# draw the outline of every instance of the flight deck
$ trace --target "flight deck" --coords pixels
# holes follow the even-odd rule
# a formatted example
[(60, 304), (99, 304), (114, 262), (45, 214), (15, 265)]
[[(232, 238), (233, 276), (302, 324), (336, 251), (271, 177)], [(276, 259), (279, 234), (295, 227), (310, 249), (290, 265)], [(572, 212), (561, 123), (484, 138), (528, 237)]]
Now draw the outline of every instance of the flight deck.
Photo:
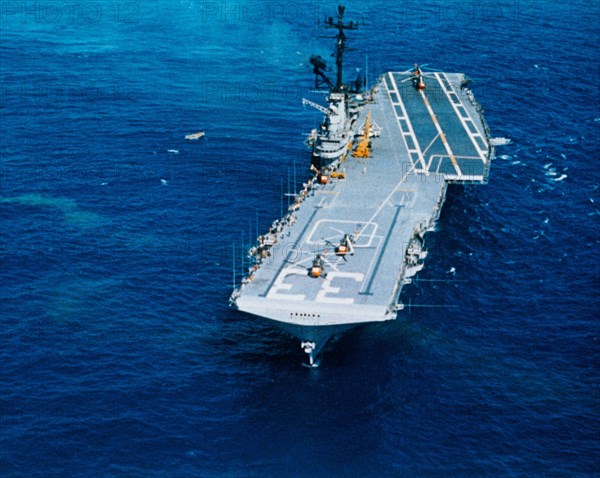
[[(407, 249), (412, 239), (432, 229), (442, 207), (448, 181), (484, 183), (487, 179), (491, 154), (486, 126), (461, 74), (436, 73), (426, 76), (427, 87), (424, 91), (413, 87), (411, 74), (391, 72), (381, 77), (371, 101), (364, 106), (357, 121), (356, 134), (369, 111), (372, 124), (378, 131), (378, 137), (371, 137), (372, 153), (369, 158), (356, 158), (348, 154), (335, 166), (343, 178), (331, 178), (325, 185), (313, 180), (307, 194), (292, 207), (288, 222), (276, 236), (267, 256), (240, 289), (234, 303), (240, 310), (288, 324), (323, 327), (355, 324), (393, 319), (396, 315), (398, 295), (405, 280)], [(352, 237), (352, 253), (336, 254), (336, 248), (344, 236)], [(311, 277), (311, 266), (317, 254), (323, 259), (324, 275)]]

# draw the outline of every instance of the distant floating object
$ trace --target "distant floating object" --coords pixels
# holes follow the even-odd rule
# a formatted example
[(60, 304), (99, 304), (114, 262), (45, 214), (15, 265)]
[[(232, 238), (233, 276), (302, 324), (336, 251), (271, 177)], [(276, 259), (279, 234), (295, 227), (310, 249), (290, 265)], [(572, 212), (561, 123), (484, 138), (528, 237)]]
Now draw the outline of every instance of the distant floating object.
[(168, 149), (167, 152), (170, 153), (175, 154), (179, 154), (180, 151), (176, 149)]
[(193, 134), (186, 135), (185, 138), (185, 139), (190, 140), (197, 140), (205, 136), (205, 132), (201, 131)]
[(160, 180), (162, 185), (167, 185), (168, 183), (168, 181), (164, 179), (162, 179)]

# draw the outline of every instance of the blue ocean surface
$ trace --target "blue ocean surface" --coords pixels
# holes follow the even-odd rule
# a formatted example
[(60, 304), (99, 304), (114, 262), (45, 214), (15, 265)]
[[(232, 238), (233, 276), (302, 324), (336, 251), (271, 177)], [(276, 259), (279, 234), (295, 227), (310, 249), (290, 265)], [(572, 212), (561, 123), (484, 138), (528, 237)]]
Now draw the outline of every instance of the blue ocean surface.
[[(320, 369), (300, 367), (305, 358), (298, 342), (264, 321), (227, 308), (232, 285), (243, 269), (239, 253), (287, 207), (286, 193), (306, 181), (310, 154), (302, 142), (322, 116), (300, 105), (303, 96), (323, 103), (307, 61), (312, 52), (329, 59), (334, 40), (323, 38), (322, 17), (335, 13), (335, 2), (269, 2), (177, 0), (0, 1), (0, 16), (0, 477), (114, 477), (600, 477), (600, 298), (600, 173), (600, 3), (596, 0), (346, 2), (348, 19), (360, 20), (360, 30), (351, 35), (346, 77), (367, 66), (370, 84), (389, 69), (406, 69), (416, 62), (469, 75), (493, 136), (511, 139), (511, 144), (498, 148), (487, 186), (451, 186), (436, 232), (427, 235), (427, 266), (401, 296), (407, 306), (396, 321), (358, 328), (327, 344)], [(206, 131), (201, 141), (185, 141), (185, 134)]]

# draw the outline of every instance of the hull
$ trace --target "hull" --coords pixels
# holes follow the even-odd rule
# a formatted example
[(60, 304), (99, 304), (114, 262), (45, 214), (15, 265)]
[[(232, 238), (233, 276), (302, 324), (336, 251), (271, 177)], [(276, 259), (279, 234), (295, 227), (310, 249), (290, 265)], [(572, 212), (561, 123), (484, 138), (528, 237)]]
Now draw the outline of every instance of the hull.
[(308, 366), (315, 367), (319, 365), (318, 357), (323, 349), (332, 337), (339, 336), (360, 325), (361, 323), (340, 325), (301, 325), (274, 320), (272, 323), (287, 334), (299, 339), (301, 347), (308, 356)]

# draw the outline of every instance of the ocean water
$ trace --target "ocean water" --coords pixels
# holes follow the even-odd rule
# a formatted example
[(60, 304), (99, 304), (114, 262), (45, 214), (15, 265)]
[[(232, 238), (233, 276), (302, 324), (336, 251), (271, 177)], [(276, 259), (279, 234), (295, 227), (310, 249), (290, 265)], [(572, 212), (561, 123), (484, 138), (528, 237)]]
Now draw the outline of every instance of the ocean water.
[[(436, 232), (427, 237), (429, 257), (416, 282), (403, 291), (402, 300), (411, 305), (393, 322), (356, 329), (327, 345), (320, 369), (300, 367), (305, 358), (297, 342), (264, 322), (227, 308), (234, 273), (243, 269), (235, 255), (282, 213), (286, 192), (306, 179), (309, 156), (303, 138), (321, 116), (300, 106), (303, 95), (320, 102), (307, 61), (312, 52), (327, 58), (333, 46), (316, 21), (334, 12), (334, 2), (263, 2), (178, 0), (86, 1), (0, 1), (0, 476), (397, 477), (594, 477), (600, 474), (600, 333), (599, 329), (600, 147), (600, 5), (599, 1), (347, 2), (347, 17), (361, 21), (346, 62), (348, 78), (368, 63), (369, 78), (419, 62), (441, 69), (468, 73), (493, 135), (512, 140), (498, 150), (487, 186), (452, 186)], [(205, 140), (184, 141), (185, 134), (206, 130)]]

